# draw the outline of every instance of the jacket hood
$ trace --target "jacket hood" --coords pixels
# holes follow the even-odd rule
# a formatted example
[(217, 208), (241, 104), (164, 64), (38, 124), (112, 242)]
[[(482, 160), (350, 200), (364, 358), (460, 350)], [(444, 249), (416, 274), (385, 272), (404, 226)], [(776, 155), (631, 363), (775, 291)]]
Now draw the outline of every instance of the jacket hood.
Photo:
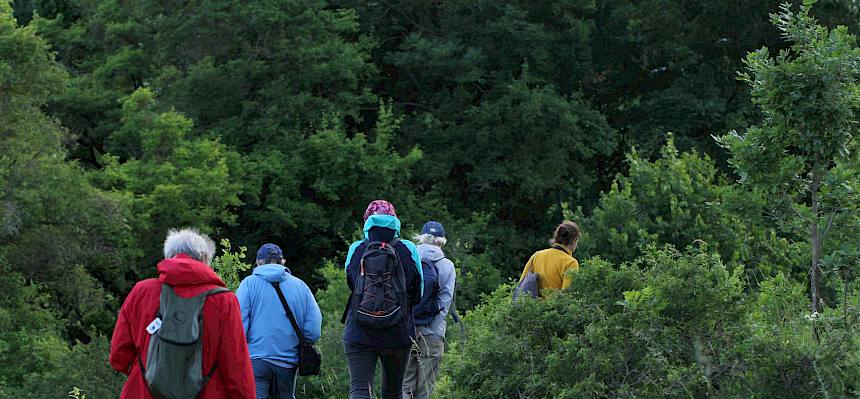
[(390, 229), (395, 231), (395, 239), (400, 237), (401, 222), (397, 217), (389, 215), (371, 215), (365, 222), (363, 231), (365, 239), (369, 239), (368, 236), (370, 229), (374, 227), (381, 227)]
[(253, 274), (262, 277), (269, 282), (280, 282), (286, 280), (289, 270), (285, 266), (276, 264), (267, 264), (265, 265), (258, 266), (253, 269)]
[(444, 253), (440, 247), (434, 245), (426, 244), (420, 244), (418, 248), (419, 255), (422, 260), (427, 260), (433, 262), (435, 262), (445, 257)]
[(204, 263), (196, 260), (185, 254), (180, 254), (175, 257), (163, 260), (157, 264), (158, 277), (161, 282), (173, 286), (216, 285), (226, 287), (225, 283), (215, 272), (211, 267)]

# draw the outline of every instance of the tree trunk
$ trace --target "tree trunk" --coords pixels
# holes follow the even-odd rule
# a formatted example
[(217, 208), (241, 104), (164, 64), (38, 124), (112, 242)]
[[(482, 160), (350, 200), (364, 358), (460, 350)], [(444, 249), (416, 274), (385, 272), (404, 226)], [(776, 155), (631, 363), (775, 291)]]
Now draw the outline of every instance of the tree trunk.
[(811, 195), (811, 207), (812, 213), (810, 223), (810, 242), (812, 249), (811, 263), (809, 273), (810, 279), (811, 305), (811, 309), (813, 313), (819, 312), (820, 293), (819, 286), (819, 262), (821, 258), (821, 234), (818, 223), (819, 221), (819, 190), (823, 174), (816, 159), (814, 163), (812, 179), (810, 187)]
[(810, 285), (812, 305), (811, 308), (812, 312), (819, 312), (820, 310), (819, 304), (820, 300), (819, 279), (818, 265), (821, 257), (821, 243), (820, 234), (818, 231), (818, 227), (816, 221), (811, 224), (811, 235), (812, 257), (809, 274), (810, 274)]

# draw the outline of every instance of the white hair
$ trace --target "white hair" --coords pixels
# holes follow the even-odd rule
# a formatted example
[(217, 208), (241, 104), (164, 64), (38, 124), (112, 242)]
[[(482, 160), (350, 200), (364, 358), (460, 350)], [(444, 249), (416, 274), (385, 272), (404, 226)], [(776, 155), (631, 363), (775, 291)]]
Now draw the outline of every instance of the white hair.
[(213, 259), (215, 252), (215, 244), (213, 240), (207, 236), (202, 234), (198, 230), (191, 228), (184, 229), (170, 229), (164, 243), (164, 255), (165, 259), (174, 257), (179, 254), (185, 254), (199, 261), (209, 264)]
[(429, 234), (420, 234), (413, 237), (420, 244), (428, 244), (440, 247), (444, 246), (447, 242), (446, 237), (439, 237)]

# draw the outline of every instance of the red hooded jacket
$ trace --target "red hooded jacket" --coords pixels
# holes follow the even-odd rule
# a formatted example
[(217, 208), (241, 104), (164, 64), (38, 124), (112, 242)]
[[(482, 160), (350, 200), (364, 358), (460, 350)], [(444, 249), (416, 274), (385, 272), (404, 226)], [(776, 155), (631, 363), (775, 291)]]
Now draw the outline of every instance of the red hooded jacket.
[[(192, 297), (225, 284), (209, 266), (186, 255), (181, 254), (173, 258), (164, 260), (157, 265), (158, 277), (138, 282), (127, 297), (120, 311), (111, 341), (110, 363), (113, 368), (129, 376), (122, 391), (121, 399), (152, 398), (147, 387), (139, 366), (138, 356), (146, 366), (146, 355), (150, 336), (145, 329), (153, 319), (159, 306), (162, 282), (172, 286), (176, 294), (182, 297)], [(237, 298), (232, 292), (209, 296), (203, 307), (204, 322), (202, 368), (204, 373), (208, 373), (217, 360), (217, 369), (198, 398), (255, 398), (255, 383)]]

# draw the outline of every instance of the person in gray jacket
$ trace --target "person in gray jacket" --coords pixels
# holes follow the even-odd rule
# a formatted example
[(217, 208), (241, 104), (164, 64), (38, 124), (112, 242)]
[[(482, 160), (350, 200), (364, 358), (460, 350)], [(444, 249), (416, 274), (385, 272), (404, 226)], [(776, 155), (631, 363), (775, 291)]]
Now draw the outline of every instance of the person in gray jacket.
[[(453, 301), (456, 275), (453, 262), (446, 258), (441, 248), (447, 241), (445, 230), (441, 223), (429, 220), (423, 227), (420, 235), (414, 237), (418, 243), (418, 252), (422, 262), (435, 267), (436, 281), (430, 283), (432, 273), (425, 273), (425, 295), (415, 309), (417, 340), (409, 356), (402, 388), (403, 399), (429, 399), (435, 384), (440, 362), (444, 351), (446, 331), (446, 319)], [(420, 318), (418, 312), (426, 313), (426, 307), (432, 307), (431, 316)], [(437, 285), (438, 289), (434, 294), (428, 283)]]

